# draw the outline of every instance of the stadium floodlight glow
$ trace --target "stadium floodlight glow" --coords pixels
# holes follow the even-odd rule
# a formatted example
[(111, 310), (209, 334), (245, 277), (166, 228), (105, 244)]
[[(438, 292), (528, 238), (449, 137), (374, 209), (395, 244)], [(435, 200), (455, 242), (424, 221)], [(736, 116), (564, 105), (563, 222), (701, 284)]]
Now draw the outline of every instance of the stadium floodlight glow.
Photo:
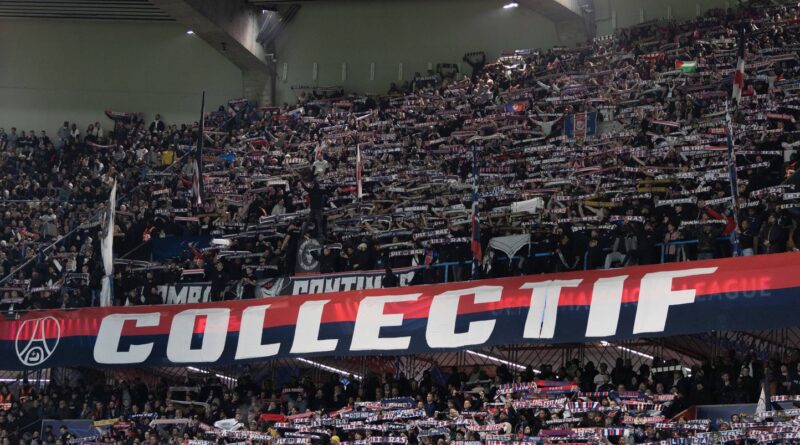
[(505, 4), (503, 7), (503, 9), (509, 9), (516, 8), (519, 6), (517, 2), (512, 2)]
[[(14, 378), (0, 378), (0, 382), (5, 383), (13, 383), (17, 382), (22, 383), (22, 379)], [(40, 379), (34, 379), (33, 382), (50, 382), (50, 379), (44, 378)]]
[[(237, 381), (237, 379), (236, 378), (217, 373), (214, 373), (215, 376), (223, 380), (227, 380), (233, 382)], [(211, 372), (198, 368), (190, 366), (186, 368), (191, 371), (197, 372), (203, 374), (211, 374)]]
[(600, 344), (604, 347), (613, 346), (618, 349), (636, 355), (652, 360), (655, 357), (653, 356), (636, 350), (621, 346), (616, 345), (612, 345), (606, 341), (601, 341)]
[(194, 31), (190, 29), (186, 31), (186, 34), (191, 35), (195, 34), (194, 33)]
[[(520, 364), (512, 362), (496, 357), (481, 353), (471, 350), (465, 350), (466, 353), (489, 360), (498, 363), (504, 364), (515, 368), (519, 370), (524, 370), (527, 368)], [(541, 372), (537, 369), (533, 369), (533, 372), (537, 374)]]
[(345, 370), (340, 369), (317, 362), (310, 360), (302, 358), (297, 358), (297, 360), (315, 367), (331, 372), (347, 375), (351, 375), (358, 380), (362, 380), (362, 376), (354, 373), (349, 372)]
[[(600, 344), (604, 347), (613, 346), (620, 350), (624, 351), (652, 360), (654, 356), (626, 347), (616, 345), (612, 345), (606, 341), (601, 341)], [(687, 367), (683, 367), (684, 371), (685, 371), (691, 375), (691, 368)]]

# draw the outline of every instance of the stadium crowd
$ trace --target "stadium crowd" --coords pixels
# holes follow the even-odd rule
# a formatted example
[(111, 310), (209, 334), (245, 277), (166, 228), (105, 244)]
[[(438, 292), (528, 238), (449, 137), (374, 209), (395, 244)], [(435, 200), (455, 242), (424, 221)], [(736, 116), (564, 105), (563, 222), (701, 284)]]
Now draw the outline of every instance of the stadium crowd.
[[(119, 188), (115, 228), (115, 304), (162, 303), (156, 285), (184, 281), (211, 281), (212, 299), (253, 298), (260, 280), (297, 274), (297, 257), (306, 255), (315, 272), (387, 270), (413, 265), (426, 266), (414, 282), (441, 282), (446, 263), (450, 280), (470, 279), (472, 183), (477, 182), (482, 250), (480, 276), (492, 277), (731, 256), (731, 234), (735, 232), (743, 255), (777, 253), (800, 248), (800, 190), (796, 190), (798, 92), (798, 6), (755, 1), (735, 10), (712, 10), (689, 23), (652, 22), (573, 48), (516, 51), (484, 66), (465, 55), (475, 70), (471, 77), (416, 76), (410, 89), (394, 87), (386, 97), (342, 96), (333, 98), (303, 92), (294, 106), (257, 108), (241, 99), (204, 116), (204, 135), (199, 124), (171, 125), (158, 115), (150, 122), (137, 113), (107, 112), (114, 125), (90, 124), (85, 131), (68, 121), (54, 134), (0, 129), (0, 278), (23, 266), (0, 286), (0, 310), (95, 306), (103, 270), (99, 252), (110, 188), (115, 180)], [(736, 153), (738, 201), (734, 211), (724, 132), (728, 108)], [(155, 239), (197, 239), (172, 258), (151, 261)], [(741, 99), (731, 100), (739, 34), (745, 39), (746, 74)], [(191, 159), (199, 137), (203, 137), (203, 201), (198, 206)], [(362, 197), (358, 199), (357, 165), (362, 165)], [(301, 250), (305, 240), (319, 239), (317, 249)], [(491, 239), (512, 236), (514, 242), (491, 244)]]
[[(796, 417), (798, 409), (763, 414), (757, 419), (734, 416), (713, 426), (716, 431), (738, 430), (740, 438), (709, 437), (711, 424), (694, 420), (687, 407), (703, 404), (757, 402), (763, 380), (772, 391), (772, 400), (788, 408), (800, 400), (800, 368), (796, 355), (769, 360), (767, 368), (752, 355), (742, 356), (732, 353), (690, 369), (657, 358), (635, 369), (630, 360), (618, 358), (613, 366), (571, 360), (559, 367), (528, 368), (513, 374), (506, 365), (442, 369), (434, 365), (411, 379), (398, 370), (381, 375), (369, 371), (365, 376), (323, 374), (317, 382), (307, 375), (289, 377), (280, 385), (271, 378), (255, 379), (245, 375), (235, 380), (222, 380), (211, 373), (189, 372), (183, 381), (163, 379), (149, 387), (138, 377), (109, 384), (102, 379), (82, 378), (69, 383), (52, 380), (44, 388), (35, 387), (26, 381), (0, 386), (0, 441), (3, 445), (89, 443), (142, 444), (202, 444), (242, 442), (309, 445), (389, 443), (476, 445), (483, 443), (611, 443), (615, 445), (634, 443), (721, 443), (754, 439), (746, 430), (750, 428), (765, 434), (778, 424), (747, 424), (781, 416)], [(94, 427), (80, 433), (69, 430), (67, 419), (91, 420)], [(706, 435), (705, 441), (660, 442), (660, 441)], [(763, 379), (765, 368), (771, 377)]]

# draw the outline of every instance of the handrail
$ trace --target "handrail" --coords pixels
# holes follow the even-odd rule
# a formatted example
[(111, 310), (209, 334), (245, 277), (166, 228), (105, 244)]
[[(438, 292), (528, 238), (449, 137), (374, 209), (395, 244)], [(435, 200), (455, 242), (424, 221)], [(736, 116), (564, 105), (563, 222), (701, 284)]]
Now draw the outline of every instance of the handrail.
[[(468, 265), (472, 266), (474, 263), (474, 258), (469, 260), (435, 263), (428, 266), (423, 265), (422, 268), (424, 269), (429, 267), (434, 268), (445, 268), (444, 277), (444, 282), (449, 283), (449, 270), (450, 266)], [(524, 257), (515, 255), (509, 258), (508, 256), (501, 256), (495, 257), (493, 262), (517, 260), (525, 258)], [(537, 258), (548, 257), (554, 254), (551, 252), (536, 252), (528, 256), (528, 259)]]
[[(657, 243), (656, 245), (660, 247), (660, 253), (661, 263), (665, 263), (665, 250), (666, 246), (678, 245), (678, 246), (695, 244), (699, 244), (699, 240), (695, 239), (690, 240), (678, 240), (670, 241), (666, 243)], [(716, 241), (731, 241), (731, 236), (721, 236), (716, 239)]]

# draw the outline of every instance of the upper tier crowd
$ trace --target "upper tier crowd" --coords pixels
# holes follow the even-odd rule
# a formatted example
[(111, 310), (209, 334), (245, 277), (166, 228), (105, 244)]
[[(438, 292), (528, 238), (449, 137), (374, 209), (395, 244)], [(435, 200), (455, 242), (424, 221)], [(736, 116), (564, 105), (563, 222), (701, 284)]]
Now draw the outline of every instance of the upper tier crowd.
[[(772, 358), (766, 367), (752, 355), (743, 356), (732, 353), (690, 369), (655, 358), (651, 365), (643, 364), (635, 368), (629, 359), (618, 358), (612, 366), (573, 359), (559, 366), (544, 365), (513, 373), (505, 365), (443, 369), (435, 365), (415, 376), (406, 376), (399, 368), (382, 375), (368, 371), (364, 376), (324, 374), (317, 380), (308, 372), (277, 382), (269, 376), (244, 374), (237, 379), (198, 370), (188, 373), (184, 379), (146, 383), (138, 377), (113, 382), (90, 376), (62, 380), (53, 376), (45, 387), (32, 386), (27, 380), (0, 386), (0, 445), (27, 445), (79, 443), (205, 445), (232, 443), (269, 443), (277, 445), (357, 445), (378, 444), (459, 445), (640, 444), (663, 445), (755, 444), (764, 442), (791, 443), (797, 440), (799, 410), (791, 408), (800, 402), (800, 368), (796, 354)], [(689, 406), (719, 403), (756, 403), (763, 380), (771, 391), (757, 415), (740, 413), (718, 419), (695, 420)], [(86, 422), (66, 421), (83, 418)]]
[[(114, 125), (65, 123), (56, 133), (0, 129), (0, 278), (26, 264), (0, 287), (0, 310), (94, 306), (103, 271), (100, 259), (101, 218), (114, 180), (119, 188), (113, 246), (118, 259), (114, 279), (115, 304), (149, 304), (162, 302), (155, 285), (188, 280), (212, 282), (212, 299), (253, 298), (260, 279), (295, 275), (298, 250), (305, 239), (320, 238), (321, 250), (309, 252), (309, 262), (321, 272), (394, 269), (415, 264), (428, 266), (415, 282), (443, 281), (443, 264), (460, 262), (448, 270), (449, 281), (469, 279), (472, 190), (477, 181), (483, 258), (479, 273), (483, 277), (589, 269), (731, 256), (731, 233), (736, 232), (743, 255), (785, 252), (800, 248), (796, 121), (800, 108), (797, 45), (800, 22), (797, 5), (757, 0), (735, 10), (712, 10), (689, 23), (650, 22), (574, 48), (515, 51), (488, 65), (480, 54), (465, 55), (473, 75), (422, 75), (380, 97), (303, 92), (295, 105), (259, 108), (240, 99), (205, 115), (203, 136), (198, 123), (179, 125), (134, 113), (106, 112)], [(225, 239), (226, 245), (191, 245), (177, 258), (150, 263), (150, 240), (173, 236)], [(725, 133), (727, 110), (730, 115), (738, 178), (738, 210), (733, 210)], [(204, 137), (203, 204), (195, 206), (191, 150)], [(744, 32), (746, 72), (741, 100), (731, 98), (739, 35)], [(514, 235), (516, 249), (489, 248), (490, 239)], [(357, 199), (356, 158), (363, 164), (363, 198)]]

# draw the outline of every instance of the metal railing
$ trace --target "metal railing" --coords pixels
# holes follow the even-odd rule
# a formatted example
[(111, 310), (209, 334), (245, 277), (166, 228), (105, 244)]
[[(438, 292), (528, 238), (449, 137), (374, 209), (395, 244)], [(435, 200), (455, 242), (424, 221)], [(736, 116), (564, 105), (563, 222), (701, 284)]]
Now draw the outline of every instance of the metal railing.
[[(660, 249), (660, 261), (662, 264), (665, 262), (666, 252), (666, 248), (669, 246), (679, 246), (679, 249), (683, 249), (683, 246), (691, 245), (695, 245), (699, 244), (699, 240), (695, 239), (690, 240), (680, 240), (670, 241), (666, 243), (658, 243), (657, 245)], [(731, 236), (725, 236), (721, 237), (717, 237), (716, 241), (729, 241), (733, 245)]]
[[(443, 268), (444, 283), (448, 283), (450, 276), (450, 267), (469, 266), (470, 270), (475, 260), (464, 260), (462, 261), (451, 261), (431, 264), (430, 266), (422, 266), (423, 269), (428, 268)], [(660, 253), (660, 263), (664, 264), (666, 257), (666, 251), (668, 246), (679, 246), (682, 250), (683, 246), (700, 244), (698, 239), (690, 240), (679, 240), (655, 244), (659, 247)], [(554, 256), (554, 252), (535, 252), (527, 257), (527, 259), (542, 258)], [(524, 256), (513, 256), (510, 258), (506, 256), (494, 257), (494, 263), (524, 259)], [(589, 270), (589, 253), (587, 250), (582, 256), (582, 270)], [(724, 236), (716, 239), (716, 241), (731, 241), (730, 236)], [(602, 251), (607, 254), (613, 251), (607, 248)]]

